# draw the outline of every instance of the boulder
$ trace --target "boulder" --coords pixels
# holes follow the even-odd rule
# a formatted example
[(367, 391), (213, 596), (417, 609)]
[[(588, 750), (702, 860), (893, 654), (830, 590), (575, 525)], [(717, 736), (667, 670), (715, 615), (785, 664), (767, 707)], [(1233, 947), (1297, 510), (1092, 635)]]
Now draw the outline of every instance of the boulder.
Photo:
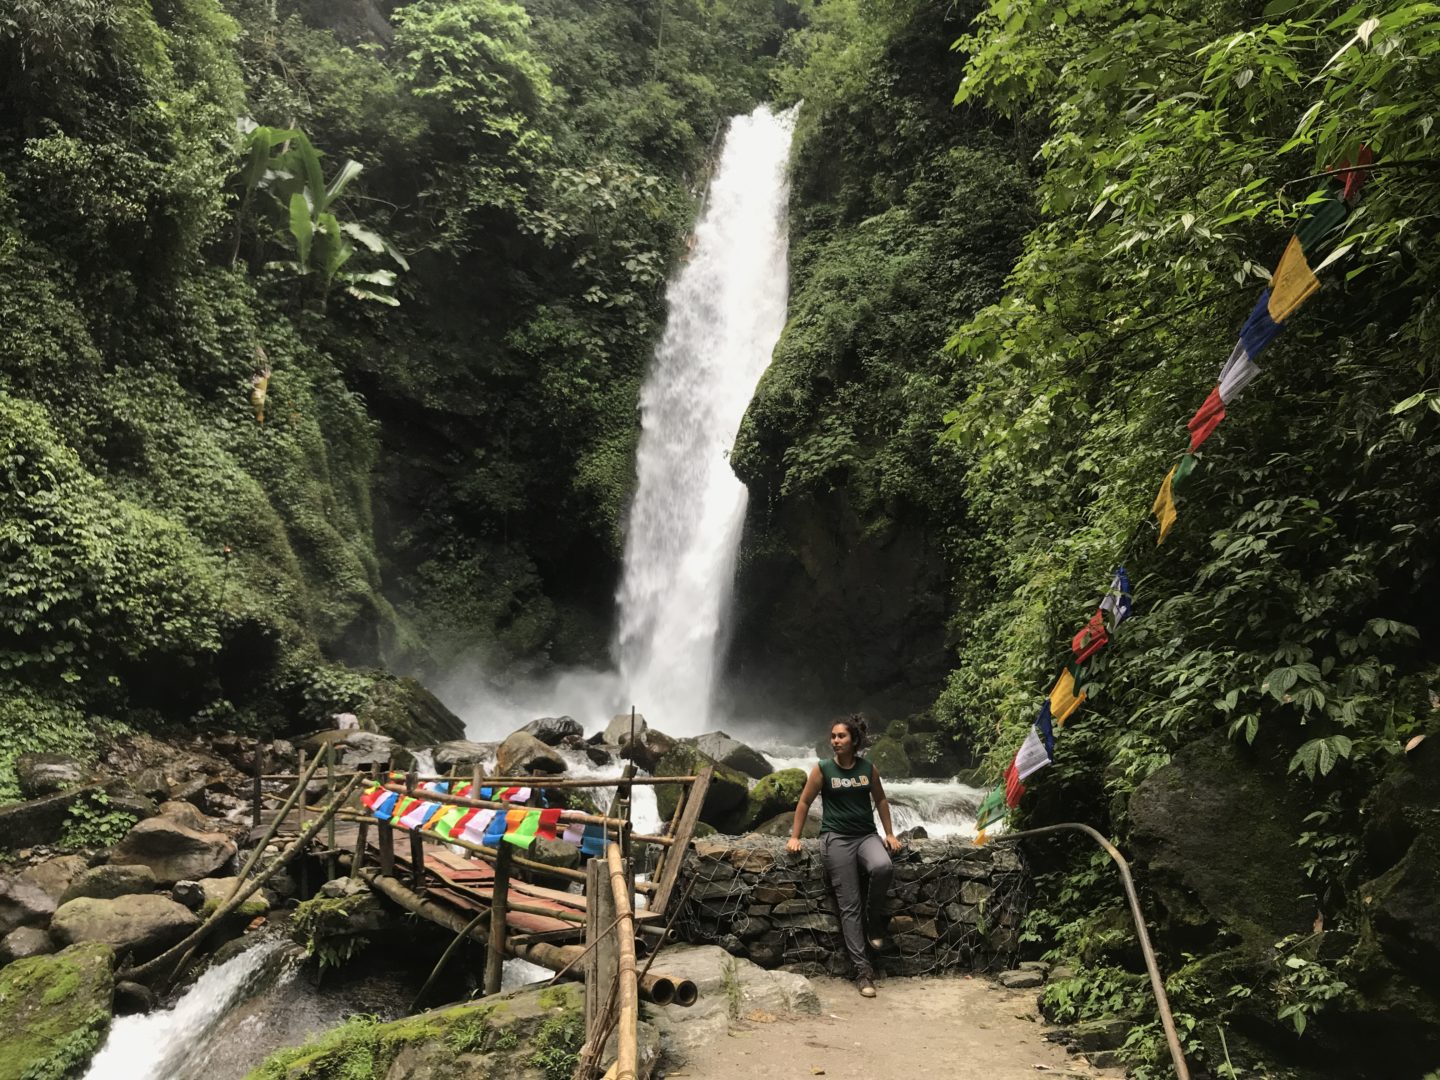
[(1440, 905), (1440, 827), (1418, 836), (1397, 864), (1379, 878), (1362, 886), (1361, 894), (1365, 899), (1367, 917), (1385, 954), (1399, 967), (1433, 986), (1440, 987), (1440, 925), (1437, 921)]
[[(780, 813), (752, 827), (749, 831), (755, 834), (789, 839), (793, 823), (793, 807), (790, 811)], [(816, 818), (807, 816), (802, 825), (801, 839), (813, 839), (819, 836), (819, 822)]]
[(0, 877), (0, 934), (7, 934), (12, 930), (21, 926), (43, 925), (56, 911), (56, 900), (38, 885), (16, 874)]
[[(549, 866), (572, 869), (581, 869), (582, 860), (579, 848), (572, 843), (559, 839), (541, 839), (535, 840), (527, 856), (531, 860)], [(558, 875), (548, 875), (538, 871), (526, 870), (526, 874), (533, 874), (532, 880), (538, 885), (565, 890), (570, 886), (572, 879)]]
[(539, 773), (556, 774), (566, 771), (566, 762), (555, 751), (535, 737), (523, 731), (518, 731), (511, 734), (500, 746), (496, 754), (496, 770), (502, 776), (521, 776)]
[[(900, 741), (910, 767), (910, 776), (924, 778), (946, 778), (954, 775), (961, 765), (961, 759), (950, 740), (943, 735), (927, 733), (906, 735)], [(882, 776), (889, 775), (899, 778), (897, 774), (887, 773), (882, 769)]]
[(384, 676), (375, 681), (368, 692), (367, 700), (355, 711), (363, 728), (391, 736), (404, 746), (421, 746), (465, 738), (466, 733), (463, 721), (413, 678), (399, 678)]
[(171, 786), (162, 769), (152, 767), (144, 769), (135, 775), (130, 784), (137, 793), (157, 802), (168, 800)]
[(625, 743), (617, 749), (618, 757), (634, 761), (637, 766), (655, 775), (659, 760), (677, 743), (674, 739), (654, 728), (649, 728), (642, 734), (638, 734), (632, 745), (627, 734)]
[(759, 752), (722, 732), (717, 731), (684, 740), (715, 760), (754, 779), (762, 779), (773, 772), (773, 765)]
[(346, 770), (373, 766), (383, 769), (399, 751), (399, 745), (394, 739), (382, 734), (360, 730), (349, 730), (337, 745), (340, 753), (340, 766)]
[(0, 966), (29, 957), (49, 954), (55, 952), (55, 946), (49, 934), (40, 927), (17, 927), (0, 939)]
[[(203, 917), (207, 917), (228, 901), (238, 882), (237, 876), (220, 878), (207, 878), (196, 881), (177, 881), (170, 892), (174, 900), (197, 912)], [(236, 917), (252, 918), (269, 913), (270, 905), (262, 888), (244, 901), (235, 913)], [(336, 879), (328, 884), (360, 884), (347, 877)]]
[[(632, 716), (628, 713), (615, 715), (606, 727), (600, 742), (612, 746), (624, 746), (629, 739), (632, 726)], [(648, 729), (648, 724), (643, 714), (635, 713), (633, 720), (633, 727), (637, 738), (641, 737)]]
[(139, 791), (124, 779), (106, 782), (104, 789), (111, 810), (130, 814), (138, 820), (144, 820), (157, 814), (157, 803), (154, 799)]
[(894, 780), (914, 776), (913, 767), (901, 742), (886, 736), (882, 736), (862, 751), (862, 755), (869, 760), (882, 777)]
[(85, 778), (85, 770), (77, 760), (66, 755), (42, 753), (28, 753), (17, 756), (14, 766), (21, 791), (28, 798), (34, 798), (74, 788), (83, 783)]
[[(739, 834), (776, 817), (788, 814), (793, 822), (793, 814), (806, 782), (806, 772), (797, 768), (772, 773), (760, 780), (748, 794), (745, 808), (731, 822), (729, 828), (721, 830)], [(788, 830), (781, 835), (789, 836)]]
[(1305, 829), (1306, 800), (1285, 774), (1283, 766), (1258, 760), (1253, 752), (1216, 733), (1187, 744), (1135, 789), (1129, 800), (1130, 840), (1135, 860), (1145, 867), (1144, 879), (1174, 932), (1188, 931), (1187, 938), (1198, 946), (1223, 927), (1261, 950), (1290, 933), (1308, 930), (1314, 919), (1313, 885), (1306, 880), (1295, 840)]
[(81, 897), (101, 899), (111, 899), (125, 895), (154, 892), (158, 884), (154, 873), (148, 866), (138, 865), (133, 866), (108, 864), (88, 869), (79, 874), (56, 900), (59, 905)]
[(584, 732), (582, 725), (569, 716), (543, 717), (532, 721), (520, 729), (550, 746), (558, 745), (567, 738), (583, 738)]
[(64, 855), (30, 866), (19, 875), (21, 879), (40, 888), (57, 904), (61, 902), (62, 896), (75, 878), (87, 870), (89, 863), (83, 855)]
[[(209, 821), (187, 804), (170, 803), (163, 807), (159, 816), (137, 823), (111, 853), (110, 862), (121, 866), (143, 865), (150, 868), (160, 884), (171, 884), (182, 879), (204, 878), (221, 869), (236, 855), (236, 844), (222, 833), (209, 831)], [(186, 814), (166, 811), (166, 807), (187, 807), (203, 824), (198, 828)]]
[(689, 1009), (660, 1008), (642, 1003), (642, 1015), (658, 1028), (662, 1050), (670, 1064), (680, 1065), (703, 1060), (712, 1042), (727, 1037), (732, 1014), (742, 1016), (756, 1011), (775, 1015), (800, 1014), (819, 1015), (821, 1003), (809, 981), (801, 975), (780, 971), (768, 971), (749, 961), (732, 956), (721, 947), (711, 945), (690, 946), (669, 944), (662, 955), (665, 974), (694, 981), (700, 996)]
[(161, 804), (157, 811), (158, 815), (169, 818), (191, 829), (204, 832), (213, 828), (213, 821), (192, 804), (184, 801), (166, 801)]
[(137, 894), (108, 899), (83, 897), (69, 901), (57, 910), (51, 923), (51, 935), (63, 944), (98, 942), (112, 946), (118, 952), (130, 952), (138, 962), (152, 958), (183, 939), (200, 924), (200, 920), (186, 908), (166, 897), (153, 894)]
[(471, 770), (477, 765), (485, 766), (496, 756), (496, 743), (481, 743), (463, 739), (447, 741), (436, 746), (433, 751), (435, 761), (438, 768), (443, 772), (454, 770)]
[(56, 953), (19, 960), (0, 970), (0, 1031), (4, 1032), (5, 1053), (0, 1056), (0, 1080), (25, 1080), (84, 1076), (88, 1062), (110, 1028), (114, 954), (105, 944), (81, 944)]
[[(657, 762), (654, 774), (662, 776), (676, 776), (695, 775), (703, 767), (714, 766), (714, 774), (700, 811), (700, 820), (722, 830), (732, 821), (735, 814), (745, 808), (749, 792), (747, 777), (737, 771), (718, 763), (691, 745), (676, 744)], [(684, 788), (678, 784), (657, 784), (655, 788), (658, 812), (662, 820), (671, 821)]]
[(74, 803), (100, 789), (88, 786), (0, 807), (0, 847), (17, 850), (57, 841), (71, 820), (69, 810)]

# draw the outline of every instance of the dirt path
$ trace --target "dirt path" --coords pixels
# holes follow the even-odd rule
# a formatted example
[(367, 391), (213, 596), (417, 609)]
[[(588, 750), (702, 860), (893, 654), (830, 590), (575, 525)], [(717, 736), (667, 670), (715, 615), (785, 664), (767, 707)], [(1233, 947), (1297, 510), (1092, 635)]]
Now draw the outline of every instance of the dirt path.
[(1043, 1037), (1046, 1027), (1036, 1011), (1036, 991), (1008, 991), (986, 978), (955, 977), (891, 978), (880, 984), (877, 999), (860, 998), (850, 982), (825, 978), (811, 979), (822, 1006), (819, 1016), (778, 1017), (758, 1011), (731, 1023), (730, 1036), (712, 1043), (703, 1058), (667, 1072), (667, 1078), (703, 1080), (810, 1080), (814, 1077), (891, 1080), (1029, 1080), (1046, 1077), (1123, 1077), (1123, 1070), (1094, 1068)]

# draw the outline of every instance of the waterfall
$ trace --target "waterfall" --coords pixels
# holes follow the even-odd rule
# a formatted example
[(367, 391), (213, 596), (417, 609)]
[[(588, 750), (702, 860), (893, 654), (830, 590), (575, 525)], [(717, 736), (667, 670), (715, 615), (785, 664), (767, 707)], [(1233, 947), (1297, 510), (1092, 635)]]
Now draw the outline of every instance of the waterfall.
[(747, 495), (726, 460), (741, 420), (785, 322), (787, 297), (786, 172), (796, 109), (776, 115), (763, 106), (730, 123), (687, 263), (667, 290), (668, 322), (640, 399), (642, 430), (637, 455), (637, 489), (629, 516), (619, 606), (618, 646), (620, 673), (628, 698), (662, 730), (679, 736), (707, 731), (716, 678), (726, 644), (725, 625)]

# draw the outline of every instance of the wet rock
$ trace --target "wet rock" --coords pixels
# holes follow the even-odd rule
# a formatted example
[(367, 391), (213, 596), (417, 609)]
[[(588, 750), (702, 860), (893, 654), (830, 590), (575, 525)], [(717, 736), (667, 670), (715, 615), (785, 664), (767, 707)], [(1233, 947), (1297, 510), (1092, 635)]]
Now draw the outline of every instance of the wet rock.
[(184, 813), (166, 811), (166, 807), (189, 806), (189, 804), (166, 804), (159, 816), (137, 823), (110, 855), (110, 860), (114, 865), (129, 866), (140, 865), (149, 867), (160, 884), (170, 884), (183, 879), (197, 879), (211, 875), (226, 865), (236, 855), (237, 845), (222, 833), (210, 831), (210, 822), (190, 807), (200, 822), (199, 826)]
[[(1264, 949), (1289, 933), (1308, 930), (1314, 919), (1313, 887), (1305, 877), (1295, 837), (1304, 831), (1308, 803), (1283, 770), (1259, 759), (1254, 752), (1217, 733), (1184, 745), (1170, 760), (1137, 787), (1128, 801), (1133, 860), (1144, 864), (1147, 887), (1155, 894), (1158, 913), (1171, 933), (1187, 933), (1187, 940), (1199, 944), (1223, 928)], [(1255, 813), (1235, 815), (1236, 806), (1256, 807)]]
[(87, 1064), (110, 1027), (114, 952), (104, 944), (83, 944), (56, 953), (19, 960), (0, 970), (0, 1032), (4, 1033), (5, 1056), (0, 1061), (0, 1077), (9, 1080), (84, 1076)]
[(26, 958), (53, 953), (56, 947), (49, 934), (41, 928), (32, 926), (23, 926), (12, 930), (0, 940), (0, 966)]
[(21, 926), (43, 925), (56, 911), (56, 900), (42, 888), (18, 874), (0, 877), (0, 934), (7, 934), (12, 930)]
[(69, 810), (75, 802), (98, 790), (87, 786), (0, 807), (0, 846), (13, 851), (55, 842), (59, 839), (70, 819)]
[(425, 746), (465, 738), (466, 733), (463, 721), (413, 678), (397, 678), (386, 676), (373, 682), (365, 702), (355, 711), (363, 728), (389, 735), (405, 746)]
[[(754, 834), (777, 837), (788, 838), (793, 827), (794, 813), (793, 809), (779, 813), (753, 827), (749, 831)], [(813, 839), (819, 836), (819, 822), (812, 817), (807, 817), (802, 825), (801, 839)]]
[[(607, 745), (622, 746), (628, 741), (632, 727), (632, 716), (628, 712), (614, 716), (607, 726), (600, 741)], [(633, 729), (637, 737), (642, 737), (649, 727), (644, 715), (636, 712), (633, 719)]]
[(61, 902), (61, 898), (74, 879), (88, 868), (90, 862), (82, 855), (64, 855), (30, 866), (20, 874), (20, 879), (38, 887), (57, 903)]
[(501, 776), (518, 776), (538, 773), (557, 774), (566, 771), (566, 763), (554, 750), (533, 736), (519, 730), (511, 734), (499, 747), (496, 756), (496, 769)]
[(153, 1010), (156, 1004), (155, 996), (149, 988), (141, 984), (128, 981), (120, 981), (115, 984), (113, 999), (114, 1014), (122, 1016), (144, 1014)]
[[(540, 838), (533, 843), (528, 856), (531, 860), (552, 867), (579, 869), (581, 865), (581, 853), (577, 846), (565, 840)], [(566, 888), (572, 880), (561, 875), (546, 875), (537, 872), (536, 883), (549, 887)]]
[(131, 815), (138, 820), (144, 820), (155, 815), (158, 811), (157, 802), (147, 795), (138, 791), (127, 781), (119, 780), (107, 782), (103, 789), (108, 800), (110, 809)]
[(74, 788), (84, 782), (85, 771), (82, 765), (73, 758), (63, 754), (28, 753), (17, 756), (14, 766), (21, 791), (28, 798), (35, 798)]
[(169, 800), (188, 803), (192, 805), (203, 813), (208, 810), (207, 793), (207, 779), (203, 776), (191, 778), (170, 786), (169, 793)]
[(482, 743), (465, 740), (452, 740), (440, 744), (433, 749), (434, 757), (438, 768), (445, 772), (453, 770), (471, 770), (477, 765), (485, 765), (495, 757), (497, 748), (495, 743)]
[(1045, 978), (1039, 972), (1018, 970), (1001, 971), (997, 977), (1001, 985), (1009, 989), (1028, 989), (1042, 986)]
[(340, 766), (345, 769), (367, 768), (371, 767), (384, 768), (396, 753), (399, 746), (394, 739), (381, 734), (359, 730), (348, 732), (337, 746), (340, 752)]
[(520, 729), (549, 746), (556, 746), (568, 738), (583, 738), (584, 732), (582, 725), (569, 716), (543, 717), (532, 721)]
[[(738, 834), (770, 820), (778, 815), (785, 816), (787, 811), (793, 825), (793, 814), (806, 781), (805, 771), (798, 769), (788, 769), (765, 776), (749, 791), (745, 807), (724, 831)], [(789, 836), (788, 827), (782, 835)]]
[(678, 742), (669, 736), (653, 728), (648, 728), (644, 733), (637, 736), (633, 744), (627, 740), (617, 749), (618, 757), (632, 761), (640, 768), (653, 774), (657, 772), (659, 760)]
[(154, 872), (147, 866), (138, 865), (132, 866), (108, 864), (84, 870), (74, 879), (57, 899), (60, 905), (77, 898), (112, 899), (124, 895), (153, 892), (158, 884)]
[(758, 780), (774, 773), (774, 767), (760, 752), (718, 730), (685, 741), (715, 760), (752, 778)]
[(609, 749), (601, 745), (587, 743), (584, 748), (584, 752), (592, 764), (602, 766), (611, 764), (614, 760), (614, 756)]
[(136, 960), (143, 961), (157, 955), (186, 937), (201, 921), (187, 909), (167, 897), (151, 894), (135, 894), (112, 899), (78, 898), (67, 902), (56, 911), (51, 924), (51, 935), (64, 944), (99, 942), (110, 945), (119, 952), (131, 952)]
[[(656, 763), (655, 775), (672, 776), (695, 775), (704, 766), (714, 766), (714, 774), (702, 805), (699, 819), (723, 831), (737, 812), (744, 810), (749, 794), (749, 783), (744, 775), (715, 761), (694, 747), (683, 744), (677, 744)], [(684, 788), (678, 784), (661, 784), (655, 786), (658, 812), (662, 820), (671, 820)]]
[(875, 769), (884, 777), (897, 778), (914, 776), (914, 770), (901, 742), (887, 736), (883, 736), (862, 751), (863, 756), (870, 760)]
[(905, 841), (921, 839), (928, 839), (928, 832), (923, 825), (916, 825), (897, 834), (898, 838)]

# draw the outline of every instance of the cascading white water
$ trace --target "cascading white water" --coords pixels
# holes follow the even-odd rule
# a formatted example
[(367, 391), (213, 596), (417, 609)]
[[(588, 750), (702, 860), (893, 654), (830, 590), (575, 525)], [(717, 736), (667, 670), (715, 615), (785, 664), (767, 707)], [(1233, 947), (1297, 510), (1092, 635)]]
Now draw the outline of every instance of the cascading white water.
[(668, 290), (669, 321), (641, 396), (642, 430), (637, 456), (637, 490), (629, 517), (619, 608), (618, 647), (621, 677), (629, 700), (667, 733), (690, 735), (708, 730), (716, 676), (725, 646), (725, 624), (747, 494), (726, 458), (744, 413), (784, 326), (787, 300), (787, 167), (796, 110), (775, 114), (763, 106), (731, 122), (696, 232), (690, 259)]

